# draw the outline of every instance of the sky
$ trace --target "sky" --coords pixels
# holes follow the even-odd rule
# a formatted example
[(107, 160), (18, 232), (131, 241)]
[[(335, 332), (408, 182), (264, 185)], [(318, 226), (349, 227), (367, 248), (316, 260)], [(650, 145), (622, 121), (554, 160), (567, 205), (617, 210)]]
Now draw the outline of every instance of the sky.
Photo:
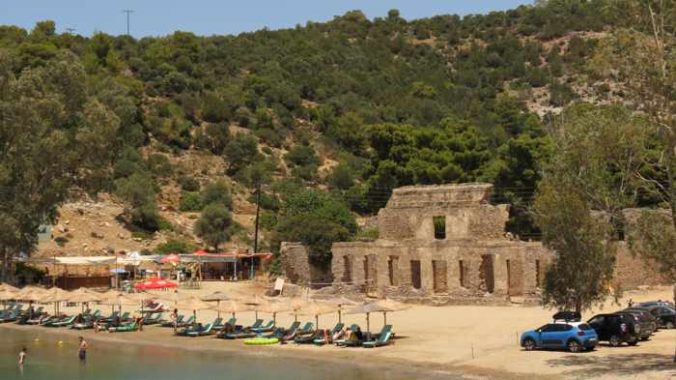
[(0, 0), (0, 25), (16, 25), (30, 30), (38, 20), (55, 20), (58, 32), (64, 32), (71, 27), (75, 33), (88, 36), (98, 31), (114, 35), (126, 34), (126, 16), (123, 9), (133, 10), (130, 16), (130, 32), (134, 37), (155, 36), (170, 34), (177, 30), (189, 31), (199, 35), (211, 35), (236, 34), (265, 28), (276, 29), (293, 27), (298, 24), (304, 25), (308, 21), (322, 22), (327, 21), (350, 10), (360, 9), (370, 18), (386, 16), (388, 9), (399, 9), (401, 16), (409, 20), (443, 14), (457, 14), (462, 15), (514, 8), (521, 4), (533, 4), (531, 0), (334, 0), (162, 0)]

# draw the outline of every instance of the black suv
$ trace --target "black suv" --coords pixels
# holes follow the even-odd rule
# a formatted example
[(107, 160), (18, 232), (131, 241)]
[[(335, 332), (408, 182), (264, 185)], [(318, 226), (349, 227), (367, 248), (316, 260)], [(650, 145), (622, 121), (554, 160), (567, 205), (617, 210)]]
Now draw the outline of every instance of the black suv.
[(608, 341), (611, 346), (616, 347), (624, 342), (632, 346), (638, 343), (640, 331), (640, 327), (634, 323), (633, 317), (628, 314), (600, 314), (593, 317), (587, 322), (597, 333), (599, 341)]
[(648, 308), (651, 314), (656, 318), (659, 325), (667, 329), (672, 329), (676, 327), (676, 310), (670, 307), (666, 306), (657, 306)]
[(649, 319), (645, 314), (637, 310), (622, 310), (615, 313), (616, 314), (622, 314), (627, 315), (628, 319), (633, 320), (634, 324), (639, 327), (637, 334), (642, 341), (647, 341), (654, 332), (655, 322), (651, 314)]

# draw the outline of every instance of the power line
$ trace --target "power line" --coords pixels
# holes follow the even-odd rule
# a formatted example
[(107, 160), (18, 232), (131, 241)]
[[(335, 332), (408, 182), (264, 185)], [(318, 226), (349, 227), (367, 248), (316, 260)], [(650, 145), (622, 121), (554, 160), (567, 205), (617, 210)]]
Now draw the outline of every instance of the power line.
[(129, 9), (125, 9), (121, 11), (126, 14), (126, 35), (129, 36), (130, 34), (130, 14), (134, 12), (133, 10)]

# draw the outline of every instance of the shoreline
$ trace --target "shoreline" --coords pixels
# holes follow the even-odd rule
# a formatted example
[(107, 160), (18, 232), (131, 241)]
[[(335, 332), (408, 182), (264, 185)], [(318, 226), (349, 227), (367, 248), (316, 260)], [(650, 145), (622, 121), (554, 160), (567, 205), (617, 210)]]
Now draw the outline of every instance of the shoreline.
[[(458, 366), (413, 360), (388, 358), (371, 354), (371, 351), (384, 349), (383, 347), (372, 349), (359, 348), (313, 347), (306, 349), (290, 345), (250, 346), (244, 345), (241, 340), (226, 341), (210, 336), (192, 338), (188, 337), (176, 337), (171, 334), (170, 329), (153, 326), (146, 326), (143, 332), (119, 333), (93, 332), (93, 330), (76, 330), (61, 328), (48, 328), (33, 326), (25, 326), (10, 323), (0, 324), (0, 328), (28, 333), (33, 332), (58, 337), (76, 338), (82, 336), (90, 342), (129, 344), (137, 346), (151, 346), (174, 349), (197, 353), (202, 352), (254, 356), (269, 356), (337, 365), (342, 365), (346, 362), (359, 367), (375, 370), (384, 368), (400, 370), (402, 373), (433, 378), (481, 378), (513, 380), (520, 379), (527, 374), (493, 370), (463, 365)], [(544, 375), (539, 378), (545, 379), (557, 379), (561, 377)]]

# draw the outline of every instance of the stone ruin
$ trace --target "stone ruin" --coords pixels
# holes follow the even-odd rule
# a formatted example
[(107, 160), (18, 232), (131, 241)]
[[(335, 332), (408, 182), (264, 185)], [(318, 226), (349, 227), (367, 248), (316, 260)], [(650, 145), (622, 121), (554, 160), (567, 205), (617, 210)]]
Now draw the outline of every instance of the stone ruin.
[[(317, 288), (326, 293), (365, 293), (379, 297), (384, 296), (423, 302), (446, 303), (500, 303), (508, 300), (526, 302), (536, 299), (547, 267), (555, 255), (539, 242), (526, 242), (515, 239), (504, 229), (510, 213), (508, 205), (491, 205), (489, 201), (493, 185), (484, 183), (425, 186), (411, 186), (394, 189), (386, 206), (377, 215), (379, 238), (371, 242), (338, 242), (333, 244), (330, 272), (309, 265), (307, 249), (300, 243), (282, 243), (281, 253), (282, 269), (291, 283)], [(656, 284), (661, 280), (654, 271), (641, 265), (628, 251), (624, 242), (620, 242), (617, 259), (616, 280), (623, 288), (634, 287), (642, 283)]]
[(364, 291), (390, 296), (410, 297), (464, 298), (494, 296), (504, 299), (508, 296), (534, 296), (544, 276), (543, 271), (553, 255), (540, 244), (513, 240), (506, 234), (504, 228), (509, 216), (507, 205), (489, 205), (492, 185), (477, 183), (452, 185), (403, 187), (395, 189), (385, 208), (378, 212), (379, 239), (373, 242), (342, 242), (333, 244), (332, 272), (335, 286), (356, 285)]

